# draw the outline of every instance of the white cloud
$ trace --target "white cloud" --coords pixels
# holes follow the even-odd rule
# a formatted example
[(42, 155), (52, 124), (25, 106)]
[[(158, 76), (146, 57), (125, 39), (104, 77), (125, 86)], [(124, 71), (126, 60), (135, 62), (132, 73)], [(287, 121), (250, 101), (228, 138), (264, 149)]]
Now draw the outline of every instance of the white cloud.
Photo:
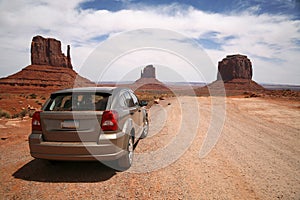
[[(195, 39), (204, 38), (211, 32), (217, 33), (211, 38), (220, 43), (221, 49), (210, 49), (206, 50), (215, 65), (228, 54), (239, 53), (248, 55), (252, 62), (254, 69), (254, 79), (259, 82), (270, 82), (300, 84), (299, 75), (299, 66), (300, 60), (299, 53), (300, 21), (292, 20), (288, 16), (264, 14), (260, 15), (254, 14), (258, 8), (244, 11), (239, 13), (223, 14), (207, 13), (187, 6), (183, 8), (178, 4), (174, 4), (155, 7), (142, 7), (112, 12), (105, 10), (83, 10), (78, 7), (82, 0), (70, 1), (63, 2), (58, 0), (52, 1), (39, 1), (29, 0), (25, 1), (3, 0), (0, 4), (0, 54), (1, 66), (0, 77), (5, 76), (15, 72), (30, 63), (30, 42), (33, 36), (39, 34), (46, 37), (53, 37), (62, 41), (64, 49), (67, 44), (71, 44), (71, 49), (73, 64), (78, 71), (87, 57), (99, 43), (95, 38), (104, 35), (113, 35), (125, 31), (144, 28), (159, 28), (173, 30)], [(83, 75), (90, 77), (94, 74), (92, 70)]]
[[(188, 81), (205, 81), (209, 82), (215, 79), (216, 70), (207, 55), (199, 45), (195, 45), (195, 42), (188, 38), (176, 32), (167, 30), (157, 29), (139, 29), (118, 34), (105, 41), (95, 49), (81, 68), (79, 73), (88, 73), (92, 69), (94, 69), (91, 79), (100, 81), (113, 79), (117, 81), (123, 79), (123, 77), (130, 77), (128, 73), (137, 68), (151, 64), (155, 66), (164, 66), (174, 73), (181, 74), (182, 78)], [(159, 80), (175, 81), (173, 77), (169, 77), (169, 74), (158, 74), (158, 77), (163, 78)], [(131, 77), (131, 80), (136, 80), (138, 76)], [(160, 72), (159, 67), (156, 71)]]

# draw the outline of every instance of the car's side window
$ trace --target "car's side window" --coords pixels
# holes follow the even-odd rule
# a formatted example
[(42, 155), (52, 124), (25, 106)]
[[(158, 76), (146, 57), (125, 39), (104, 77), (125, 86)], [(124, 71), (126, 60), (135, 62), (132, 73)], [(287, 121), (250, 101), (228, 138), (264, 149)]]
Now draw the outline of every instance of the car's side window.
[(131, 96), (128, 92), (126, 92), (124, 93), (125, 99), (125, 103), (126, 103), (128, 107), (132, 107), (135, 106), (134, 102)]
[(135, 96), (136, 95), (130, 92), (130, 94), (133, 100), (133, 103), (136, 107), (136, 105), (140, 105), (139, 104), (137, 97)]
[(127, 107), (125, 95), (123, 94), (121, 95), (120, 96), (120, 101), (119, 102), (121, 107)]

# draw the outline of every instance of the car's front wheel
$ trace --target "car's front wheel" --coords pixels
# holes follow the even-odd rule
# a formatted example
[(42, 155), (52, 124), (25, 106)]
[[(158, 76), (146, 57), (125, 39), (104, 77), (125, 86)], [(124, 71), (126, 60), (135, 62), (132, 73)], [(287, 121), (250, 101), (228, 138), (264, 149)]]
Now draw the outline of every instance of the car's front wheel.
[(143, 139), (147, 137), (149, 129), (149, 125), (148, 118), (146, 118), (144, 122), (142, 135), (141, 136), (140, 138)]

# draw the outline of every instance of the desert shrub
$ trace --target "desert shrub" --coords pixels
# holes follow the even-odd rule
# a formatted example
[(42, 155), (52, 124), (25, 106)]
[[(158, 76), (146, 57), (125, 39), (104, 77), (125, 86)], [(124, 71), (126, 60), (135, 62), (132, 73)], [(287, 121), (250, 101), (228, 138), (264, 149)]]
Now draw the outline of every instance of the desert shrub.
[(37, 100), (34, 102), (40, 106), (42, 106), (44, 104), (42, 103)]
[(36, 99), (37, 97), (38, 96), (34, 93), (33, 93), (28, 96), (32, 99)]
[(0, 117), (8, 118), (12, 118), (11, 117), (10, 113), (7, 112), (2, 110), (1, 108), (0, 111)]
[(24, 109), (19, 113), (19, 117), (25, 117), (27, 115), (28, 111), (27, 109)]
[(25, 117), (25, 116), (30, 114), (27, 109), (23, 109), (21, 112), (13, 114), (12, 117), (13, 118), (18, 118), (21, 117), (19, 118)]
[(16, 113), (12, 115), (12, 118), (18, 118), (19, 117), (19, 113)]

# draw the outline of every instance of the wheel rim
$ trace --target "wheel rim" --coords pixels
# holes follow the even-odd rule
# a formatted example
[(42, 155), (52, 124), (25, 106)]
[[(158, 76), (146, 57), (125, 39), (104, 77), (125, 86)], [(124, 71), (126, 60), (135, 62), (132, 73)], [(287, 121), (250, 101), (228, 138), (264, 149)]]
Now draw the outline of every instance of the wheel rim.
[(144, 133), (145, 135), (148, 131), (148, 126), (149, 128), (148, 123), (148, 121), (146, 119), (144, 126)]
[(132, 136), (129, 140), (128, 145), (128, 153), (129, 163), (131, 164), (133, 160), (133, 141)]

